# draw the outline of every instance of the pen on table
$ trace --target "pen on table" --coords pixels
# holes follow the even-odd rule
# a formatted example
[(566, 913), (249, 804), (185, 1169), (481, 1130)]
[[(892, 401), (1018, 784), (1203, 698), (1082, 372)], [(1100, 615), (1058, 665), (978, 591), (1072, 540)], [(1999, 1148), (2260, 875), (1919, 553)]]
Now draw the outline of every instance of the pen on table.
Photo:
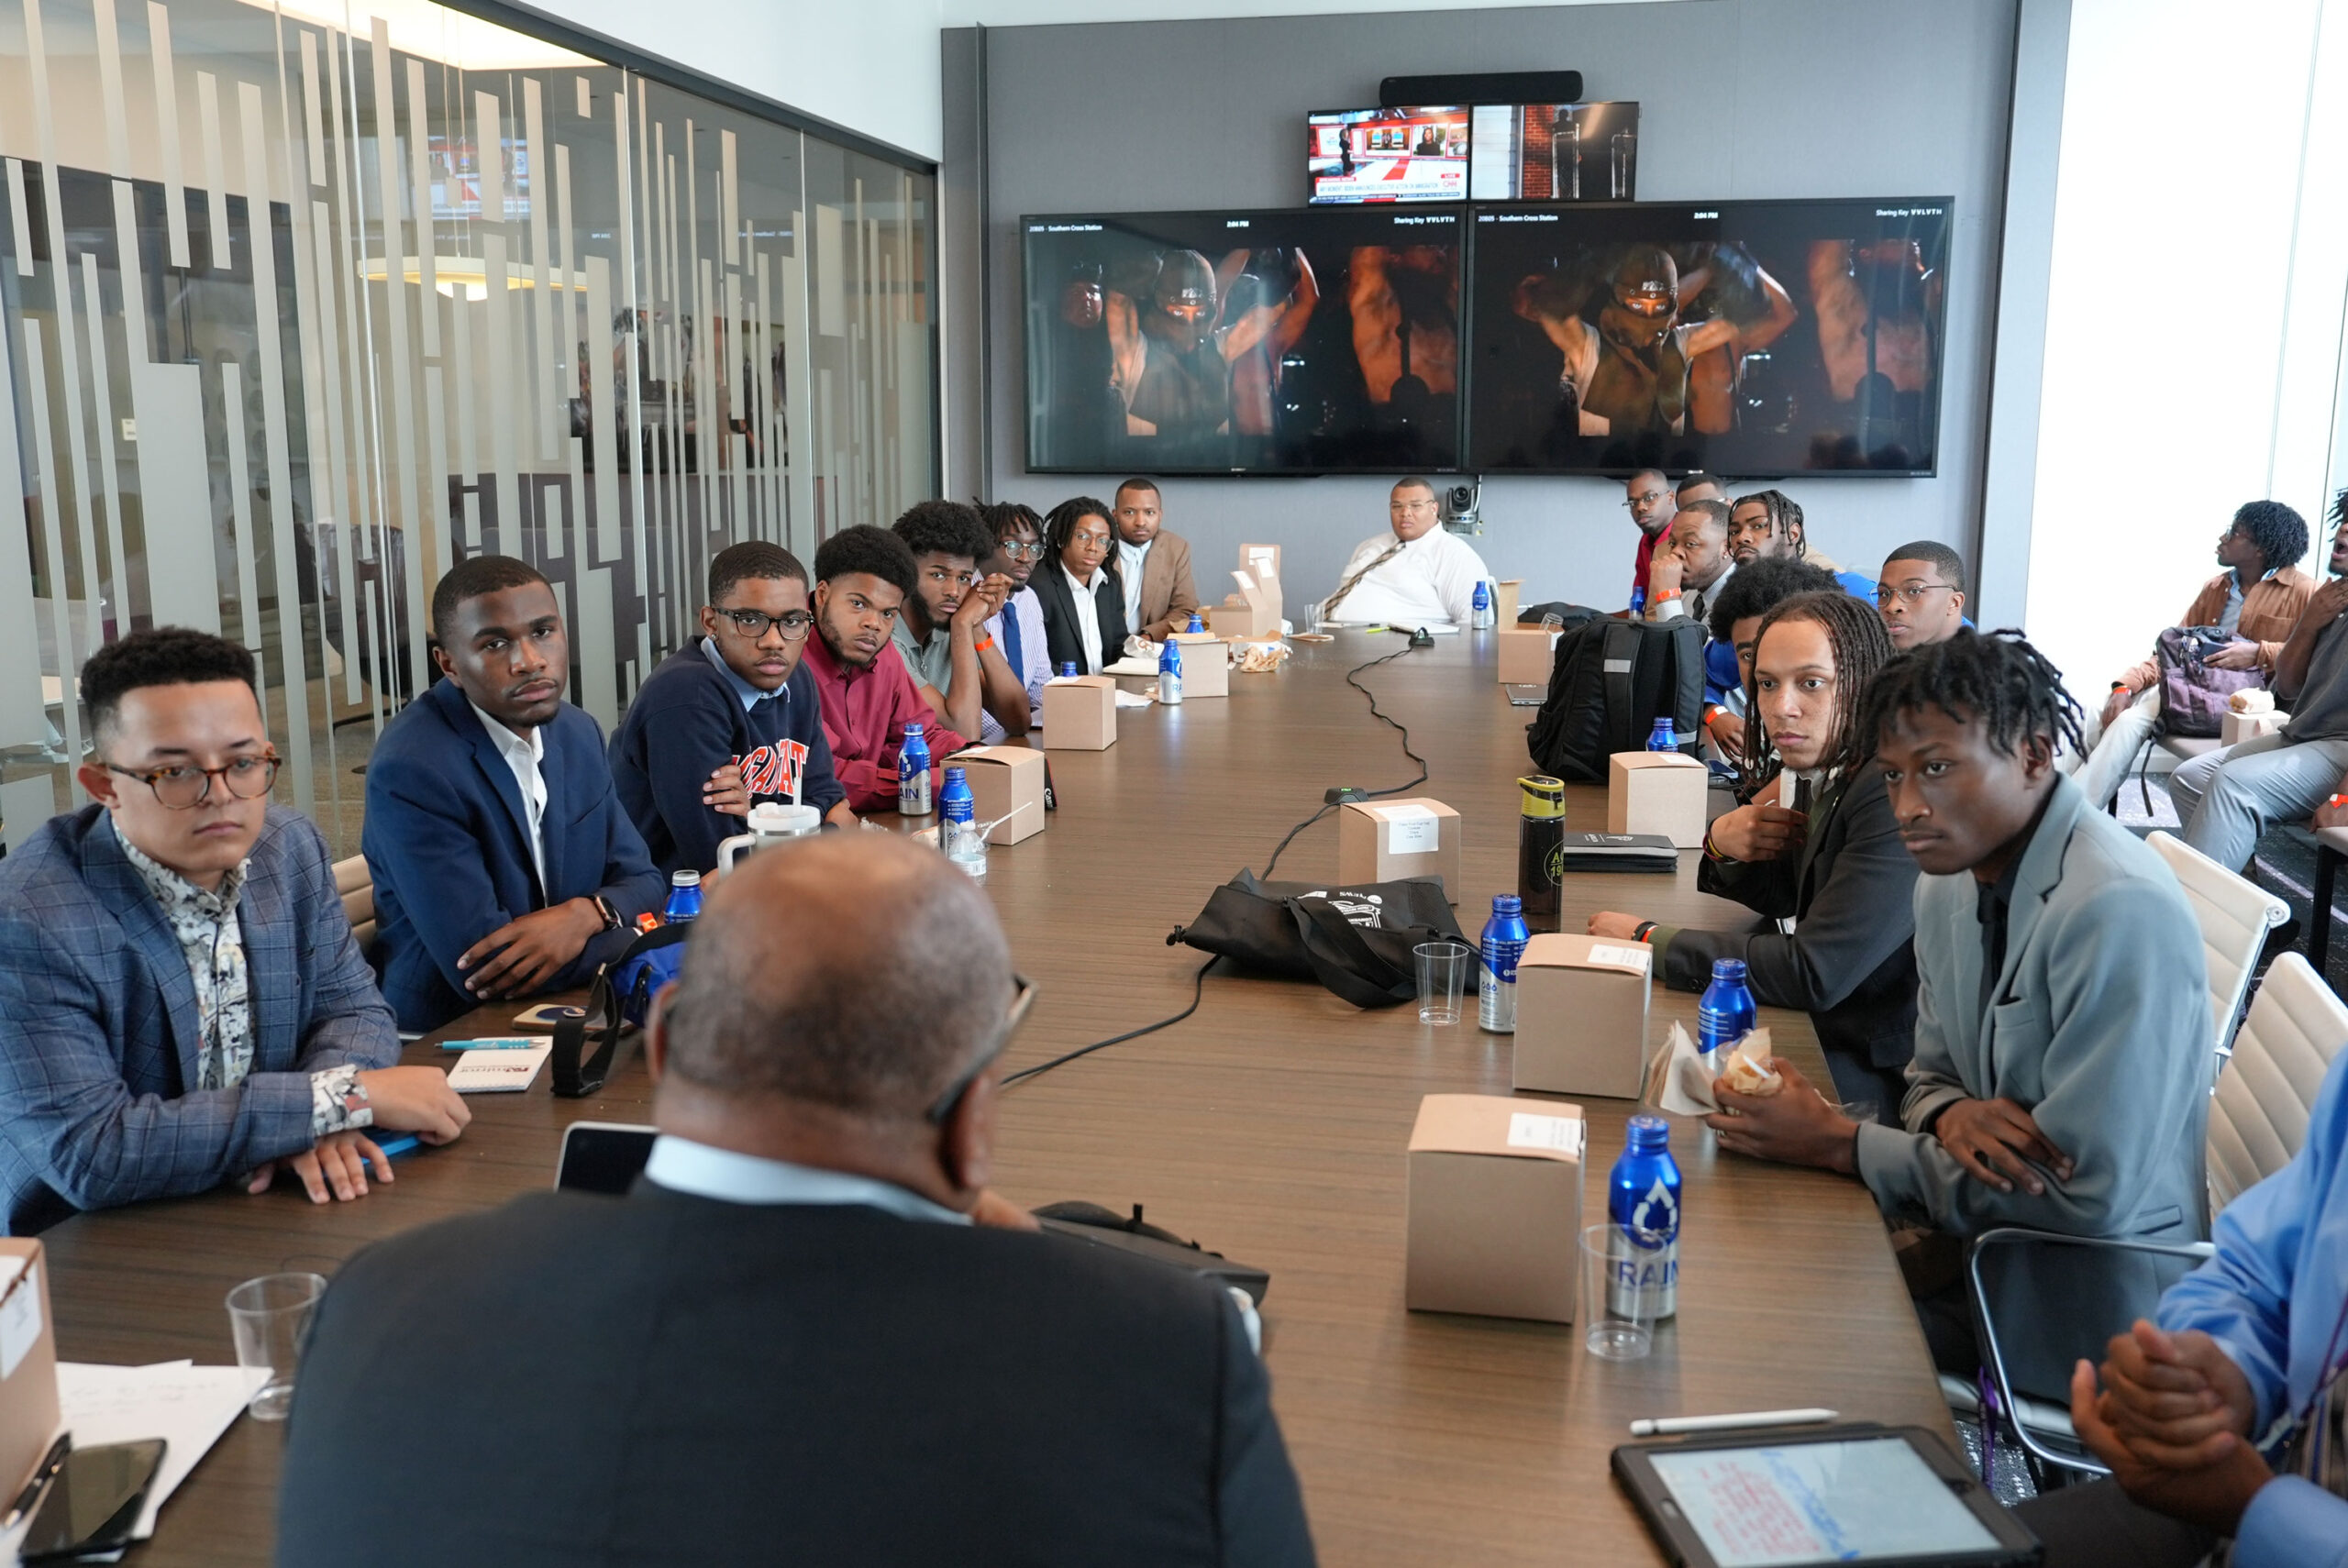
[(1636, 1419), (1629, 1424), (1634, 1437), (1667, 1436), (1768, 1428), (1829, 1422), (1839, 1419), (1839, 1412), (1820, 1407), (1779, 1410), (1685, 1417)]
[(71, 1448), (71, 1431), (59, 1435), (45, 1457), (0, 1523), (0, 1532), (13, 1529), (33, 1507), (44, 1486), (61, 1468)]

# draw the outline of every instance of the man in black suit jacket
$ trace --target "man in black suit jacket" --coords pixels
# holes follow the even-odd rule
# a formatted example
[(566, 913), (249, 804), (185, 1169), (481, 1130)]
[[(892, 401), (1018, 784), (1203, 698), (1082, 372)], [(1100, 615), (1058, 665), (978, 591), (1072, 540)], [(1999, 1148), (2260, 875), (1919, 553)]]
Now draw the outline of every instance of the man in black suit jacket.
[(1312, 1564), (1312, 1545), (1261, 1368), (1229, 1296), (1202, 1281), (1063, 1242), (987, 1191), (1001, 1054), (1018, 1014), (1008, 949), (983, 893), (934, 853), (892, 835), (837, 835), (756, 856), (723, 881), (697, 926), (671, 1005), (658, 1010), (645, 1042), (660, 1133), (643, 1179), (625, 1199), (553, 1192), (392, 1239), (346, 1264), (317, 1312), (287, 1434), (277, 1561), (285, 1565), (571, 1568), (583, 1563)]
[(1874, 1103), (1876, 1118), (1896, 1124), (1914, 1043), (1917, 985), (1912, 904), (1918, 867), (1899, 836), (1879, 767), (1855, 745), (1855, 707), (1866, 684), (1892, 656), (1888, 639), (1870, 607), (1836, 589), (1788, 598), (1761, 617), (1746, 686), (1761, 723), (1747, 749), (1749, 777), (1763, 777), (1773, 753), (1784, 767), (1766, 788), (1774, 801), (1744, 805), (1711, 824), (1699, 878), (1700, 890), (1736, 900), (1767, 918), (1760, 927), (1742, 932), (1690, 930), (1609, 911), (1590, 918), (1591, 934), (1637, 938), (1655, 944), (1656, 977), (1681, 989), (1701, 990), (1716, 957), (1742, 958), (1756, 1001), (1810, 1011), (1839, 1098), (1847, 1104)]
[(1028, 585), (1036, 591), (1046, 629), (1048, 655), (1055, 676), (1066, 664), (1075, 664), (1078, 674), (1095, 674), (1122, 657), (1124, 640), (1131, 629), (1125, 621), (1122, 581), (1115, 562), (1110, 509), (1096, 500), (1079, 496), (1056, 506), (1047, 518), (1045, 560), (1035, 571)]

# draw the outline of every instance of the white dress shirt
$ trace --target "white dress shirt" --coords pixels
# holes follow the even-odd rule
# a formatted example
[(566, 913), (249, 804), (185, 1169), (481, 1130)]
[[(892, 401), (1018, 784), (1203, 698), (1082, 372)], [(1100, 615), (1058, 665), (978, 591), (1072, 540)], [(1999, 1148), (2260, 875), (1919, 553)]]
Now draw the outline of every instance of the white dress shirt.
[[(1083, 667), (1079, 674), (1098, 674), (1103, 665), (1102, 636), (1093, 587), (1080, 581), (1063, 563), (1058, 566), (1069, 588), (1076, 606), (1075, 622), (1085, 657)], [(1095, 586), (1101, 574), (1096, 569)]]
[(1143, 576), (1147, 554), (1154, 545), (1154, 539), (1138, 547), (1133, 546), (1120, 537), (1117, 543), (1117, 550), (1120, 560), (1125, 623), (1129, 633), (1141, 633), (1142, 625), (1139, 613), (1143, 585)]
[(857, 1174), (808, 1166), (725, 1150), (670, 1134), (657, 1137), (643, 1174), (648, 1180), (669, 1190), (721, 1201), (754, 1205), (869, 1206), (903, 1219), (968, 1225), (971, 1219), (897, 1185)]
[[(1413, 626), (1443, 623), (1465, 627), (1471, 623), (1473, 595), (1477, 583), (1490, 575), (1476, 548), (1437, 525), (1406, 545), (1392, 558), (1372, 570), (1337, 604), (1327, 612), (1330, 618), (1346, 623), (1369, 622)], [(1397, 542), (1391, 530), (1379, 533), (1358, 546), (1336, 578), (1339, 585)]]
[(526, 810), (530, 850), (542, 898), (546, 888), (543, 850), (542, 818), (548, 801), (548, 791), (541, 769), (545, 748), (542, 734), (535, 728), (527, 741), (468, 700), (470, 705), (515, 778)]
[(1698, 589), (1683, 586), (1680, 598), (1648, 603), (1644, 617), (1648, 623), (1660, 623), (1678, 618), (1683, 615), (1700, 620), (1708, 616), (1711, 604), (1735, 571), (1735, 563), (1731, 559), (1720, 575), (1707, 588)]
[[(1014, 670), (1028, 696), (1032, 727), (1040, 724), (1043, 686), (1053, 675), (1038, 594), (1031, 587), (1020, 589), (1007, 600), (1004, 609), (985, 622), (985, 630), (1008, 657), (1009, 646), (1002, 635), (1004, 616), (1015, 617), (1019, 634), (1021, 667)], [(991, 713), (982, 713), (980, 740), (984, 744), (997, 744), (1008, 737)]]

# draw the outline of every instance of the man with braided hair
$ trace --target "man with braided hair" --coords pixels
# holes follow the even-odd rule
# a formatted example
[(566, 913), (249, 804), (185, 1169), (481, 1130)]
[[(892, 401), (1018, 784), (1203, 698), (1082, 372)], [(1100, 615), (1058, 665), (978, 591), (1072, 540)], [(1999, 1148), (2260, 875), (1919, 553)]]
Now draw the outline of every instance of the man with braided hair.
[[(2006, 1224), (2080, 1235), (2188, 1242), (2207, 1238), (2203, 1138), (2213, 1060), (2202, 941), (2180, 887), (2154, 851), (2090, 804), (2054, 762), (2059, 745), (2077, 743), (2077, 711), (2053, 667), (2017, 633), (1966, 631), (1892, 660), (1867, 690), (1860, 714), (1858, 749), (1884, 781), (1900, 837), (1921, 871), (1913, 904), (1918, 995), (1913, 1053), (1898, 1126), (1856, 1123), (1830, 1106), (1786, 1063), (1784, 1090), (1763, 1099), (1720, 1088), (1730, 1114), (1708, 1119), (1726, 1149), (1858, 1175), (1887, 1214), (1962, 1239)], [(1963, 1373), (1973, 1363), (1969, 1313), (1960, 1287), (1919, 1299), (1927, 1335), (1943, 1367)]]
[(1708, 834), (1699, 889), (1742, 902), (1767, 919), (1755, 929), (1735, 932), (1685, 929), (1609, 911), (1591, 917), (1590, 933), (1650, 942), (1658, 977), (1679, 989), (1701, 990), (1717, 957), (1743, 959), (1759, 1001), (1810, 1011), (1839, 1098), (1848, 1106), (1871, 1101), (1878, 1116), (1896, 1117), (1914, 1035), (1916, 977), (1910, 943), (1916, 865), (1900, 844), (1878, 768), (1858, 740), (1857, 708), (1869, 680), (1894, 655), (1872, 607), (1830, 588), (1788, 597), (1762, 614), (1745, 686), (1750, 712), (1761, 721), (1743, 734), (1744, 776), (1772, 794), (1769, 803), (1747, 803), (1716, 820)]
[(1845, 570), (1831, 558), (1809, 548), (1803, 508), (1784, 491), (1772, 488), (1740, 497), (1732, 504), (1728, 549), (1740, 567), (1763, 559), (1781, 557), (1808, 561), (1831, 572), (1843, 591), (1859, 598), (1872, 600), (1877, 583), (1862, 574)]

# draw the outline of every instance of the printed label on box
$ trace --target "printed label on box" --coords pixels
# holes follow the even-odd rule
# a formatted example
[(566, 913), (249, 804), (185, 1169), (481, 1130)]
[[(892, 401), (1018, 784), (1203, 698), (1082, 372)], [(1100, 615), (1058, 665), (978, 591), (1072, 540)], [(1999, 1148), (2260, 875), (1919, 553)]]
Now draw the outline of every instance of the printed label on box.
[(1510, 1147), (1548, 1149), (1578, 1157), (1583, 1150), (1586, 1125), (1581, 1119), (1518, 1112), (1511, 1114), (1507, 1143)]
[(1397, 856), (1434, 852), (1439, 847), (1441, 818), (1426, 806), (1403, 804), (1379, 808), (1379, 813), (1385, 825), (1385, 853)]
[(1645, 971), (1650, 966), (1652, 950), (1645, 945), (1628, 946), (1600, 944), (1592, 945), (1589, 952), (1589, 962), (1626, 966)]
[(28, 1267), (0, 1309), (0, 1380), (11, 1376), (40, 1336), (42, 1326), (38, 1264)]

